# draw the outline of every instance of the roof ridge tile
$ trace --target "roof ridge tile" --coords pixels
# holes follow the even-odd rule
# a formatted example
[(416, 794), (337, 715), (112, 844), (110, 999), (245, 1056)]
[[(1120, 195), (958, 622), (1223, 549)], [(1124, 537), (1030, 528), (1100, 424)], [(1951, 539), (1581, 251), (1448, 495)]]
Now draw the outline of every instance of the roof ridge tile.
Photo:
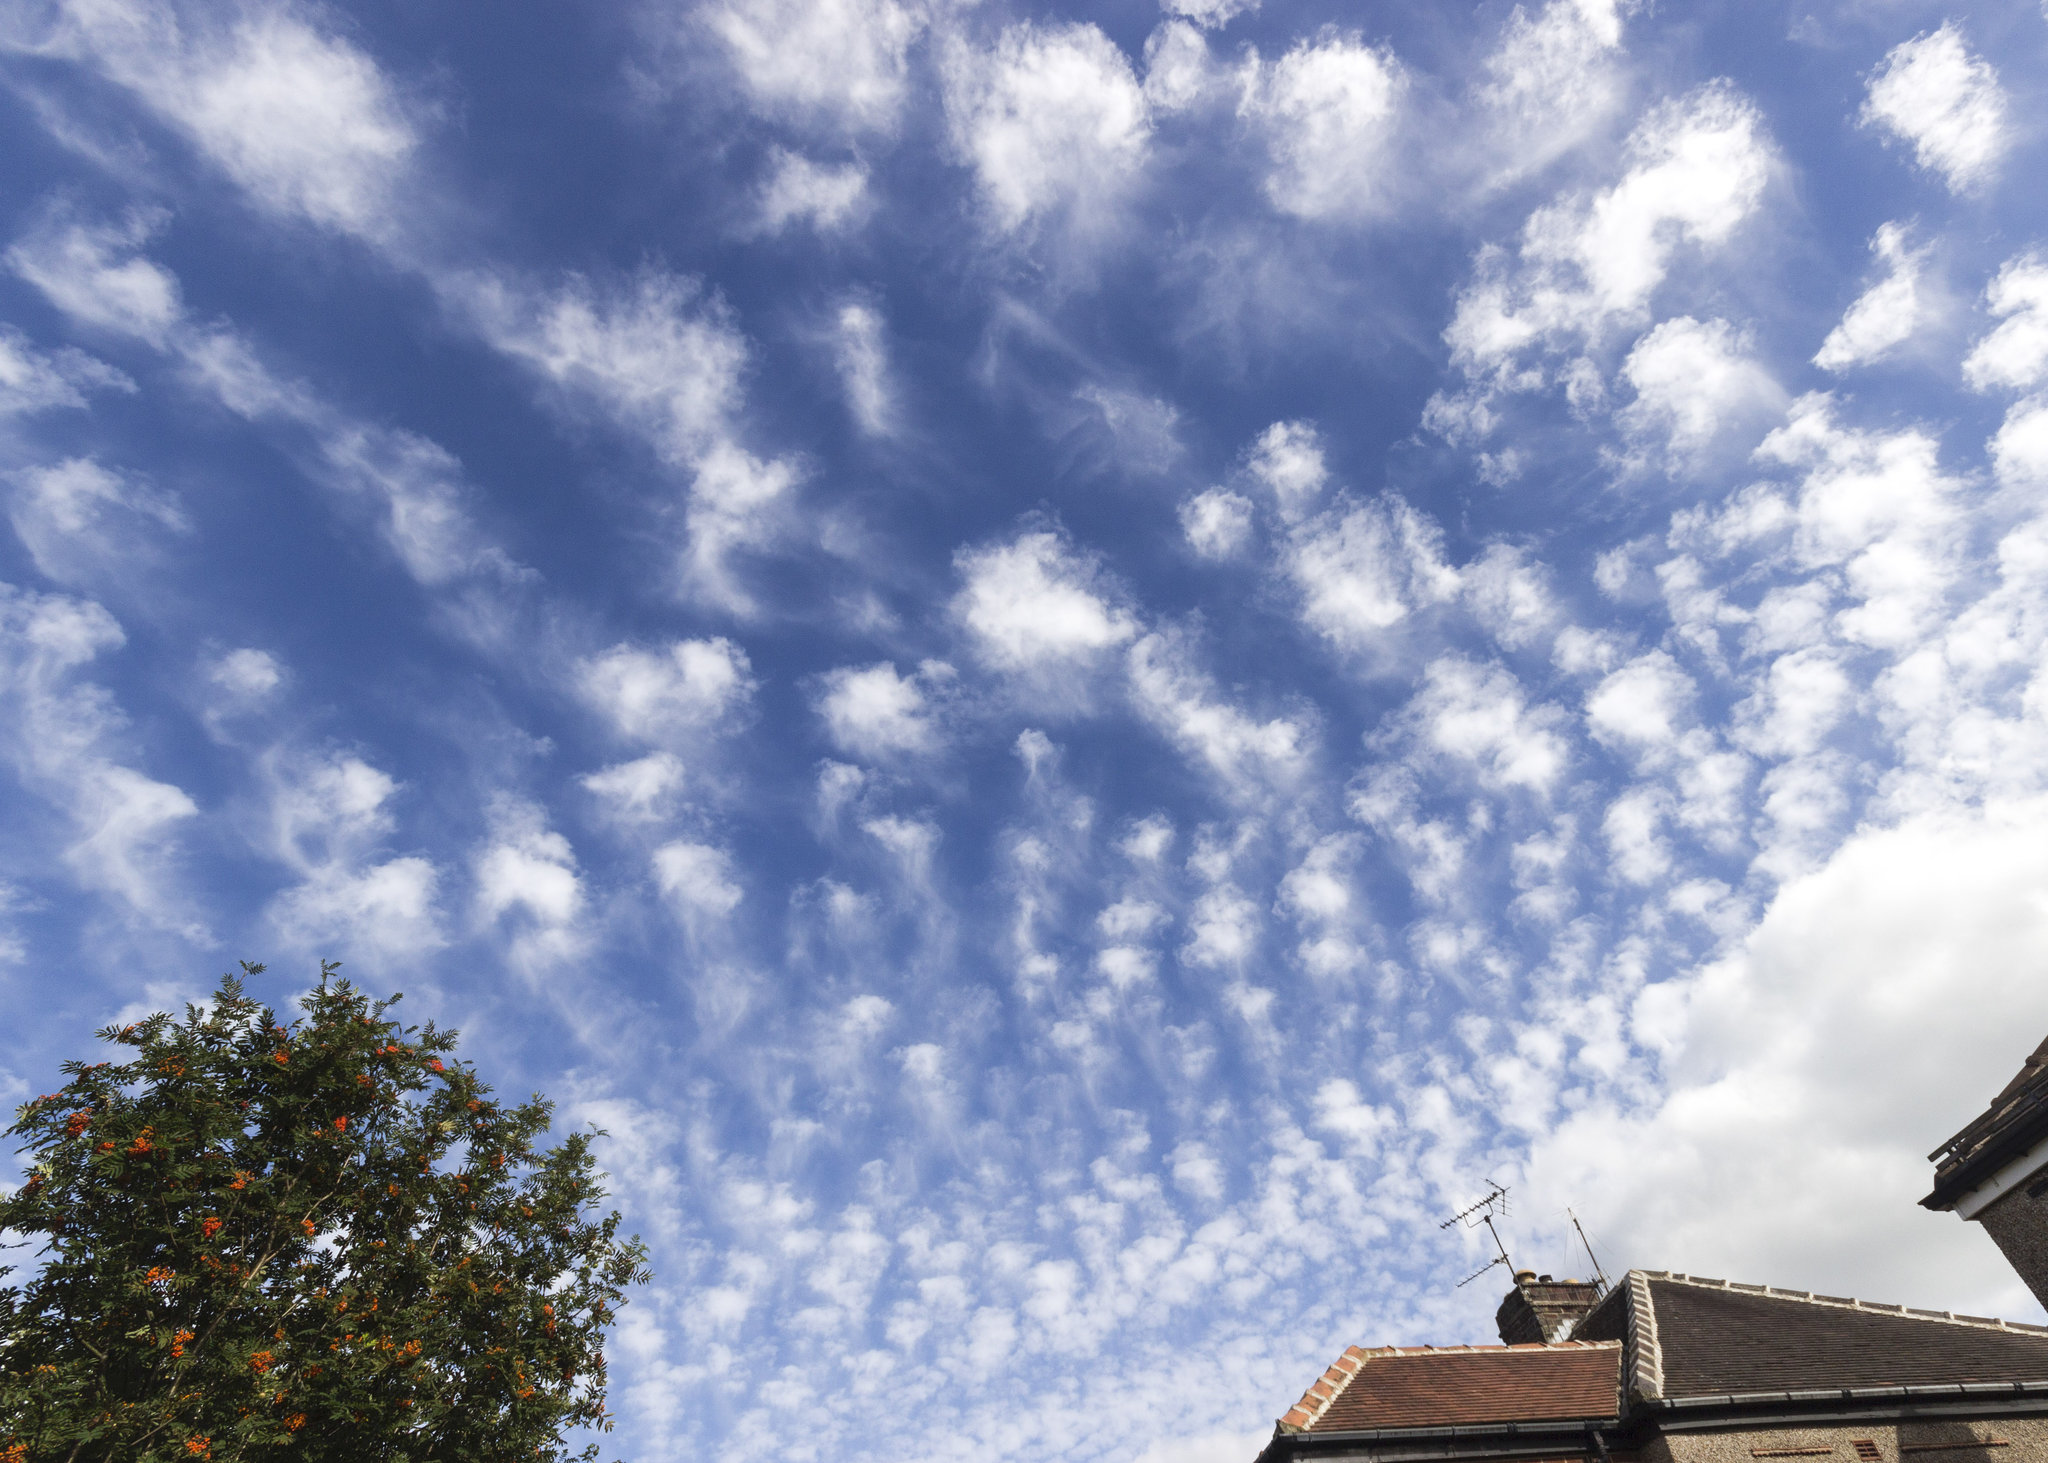
[(1369, 1354), (1365, 1349), (1352, 1345), (1304, 1392), (1301, 1398), (1278, 1422), (1283, 1429), (1302, 1430), (1312, 1426), (1342, 1393), (1363, 1367)]
[(1649, 1272), (1631, 1270), (1624, 1278), (1629, 1294), (1627, 1334), (1629, 1341), (1623, 1364), (1622, 1390), (1632, 1390), (1645, 1399), (1657, 1399), (1663, 1396), (1663, 1370)]

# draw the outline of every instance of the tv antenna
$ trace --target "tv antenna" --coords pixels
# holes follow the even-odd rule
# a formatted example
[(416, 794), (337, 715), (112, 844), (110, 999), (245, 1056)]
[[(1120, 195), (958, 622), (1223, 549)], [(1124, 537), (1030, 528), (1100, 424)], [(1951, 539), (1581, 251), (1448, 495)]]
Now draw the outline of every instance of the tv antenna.
[(1498, 1255), (1458, 1282), (1456, 1288), (1460, 1288), (1478, 1279), (1496, 1266), (1504, 1266), (1513, 1273), (1514, 1268), (1495, 1225), (1496, 1218), (1506, 1217), (1509, 1212), (1509, 1190), (1489, 1179), (1490, 1193), (1440, 1224), (1439, 1229), (1447, 1229), (1458, 1223), (1469, 1229), (1485, 1225), (1495, 1245)]
[(1610, 1287), (1610, 1283), (1594, 1253), (1584, 1229), (1573, 1210), (1568, 1207), (1567, 1212), (1593, 1267), (1600, 1291), (1604, 1295)]

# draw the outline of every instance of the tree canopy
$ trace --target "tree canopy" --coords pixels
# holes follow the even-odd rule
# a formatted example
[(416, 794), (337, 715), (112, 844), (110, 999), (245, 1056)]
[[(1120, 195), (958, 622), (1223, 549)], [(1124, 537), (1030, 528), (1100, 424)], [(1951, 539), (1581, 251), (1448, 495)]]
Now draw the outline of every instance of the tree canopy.
[(100, 1032), (127, 1060), (65, 1063), (65, 1086), (21, 1106), (12, 1129), (33, 1167), (0, 1209), (0, 1226), (36, 1252), (22, 1284), (0, 1286), (0, 1463), (309, 1460), (554, 1460), (568, 1458), (567, 1430), (606, 1427), (604, 1335), (631, 1285), (646, 1280), (644, 1246), (617, 1234), (621, 1216), (596, 1212), (603, 1196), (587, 1131), (544, 1147), (553, 1105), (540, 1098), (508, 1106), (455, 1054), (456, 1031), (401, 1026), (386, 1014), (399, 997), (373, 1002), (323, 964), (321, 982), (287, 1024), (228, 976), (207, 1006)]

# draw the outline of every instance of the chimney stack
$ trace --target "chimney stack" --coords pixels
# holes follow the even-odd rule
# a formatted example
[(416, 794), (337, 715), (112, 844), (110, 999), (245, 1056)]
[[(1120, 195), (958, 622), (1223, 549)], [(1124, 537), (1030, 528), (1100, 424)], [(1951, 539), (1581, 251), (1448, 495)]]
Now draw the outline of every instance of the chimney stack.
[(1524, 1269), (1515, 1273), (1515, 1288), (1503, 1298), (1495, 1318), (1502, 1341), (1509, 1345), (1550, 1343), (1567, 1339), (1572, 1328), (1602, 1297), (1596, 1282), (1573, 1279), (1559, 1280)]

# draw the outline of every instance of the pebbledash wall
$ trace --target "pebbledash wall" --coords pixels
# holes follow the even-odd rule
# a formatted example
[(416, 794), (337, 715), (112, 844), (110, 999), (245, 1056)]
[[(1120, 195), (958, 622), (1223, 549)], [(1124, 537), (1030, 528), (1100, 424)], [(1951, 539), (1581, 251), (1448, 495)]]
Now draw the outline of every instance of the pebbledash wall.
[(2031, 1185), (2011, 1190), (1974, 1216), (2037, 1298), (2048, 1307), (2048, 1193), (2031, 1194)]
[(1712, 1433), (1666, 1433), (1647, 1442), (1639, 1452), (1642, 1463), (1758, 1463), (1762, 1460), (1835, 1459), (1859, 1463), (1981, 1463), (1990, 1458), (2009, 1463), (2035, 1463), (2048, 1458), (2048, 1419), (2012, 1418), (1975, 1421), (1913, 1422), (1895, 1425), (1860, 1424), (1844, 1427), (1789, 1429), (1762, 1428)]

